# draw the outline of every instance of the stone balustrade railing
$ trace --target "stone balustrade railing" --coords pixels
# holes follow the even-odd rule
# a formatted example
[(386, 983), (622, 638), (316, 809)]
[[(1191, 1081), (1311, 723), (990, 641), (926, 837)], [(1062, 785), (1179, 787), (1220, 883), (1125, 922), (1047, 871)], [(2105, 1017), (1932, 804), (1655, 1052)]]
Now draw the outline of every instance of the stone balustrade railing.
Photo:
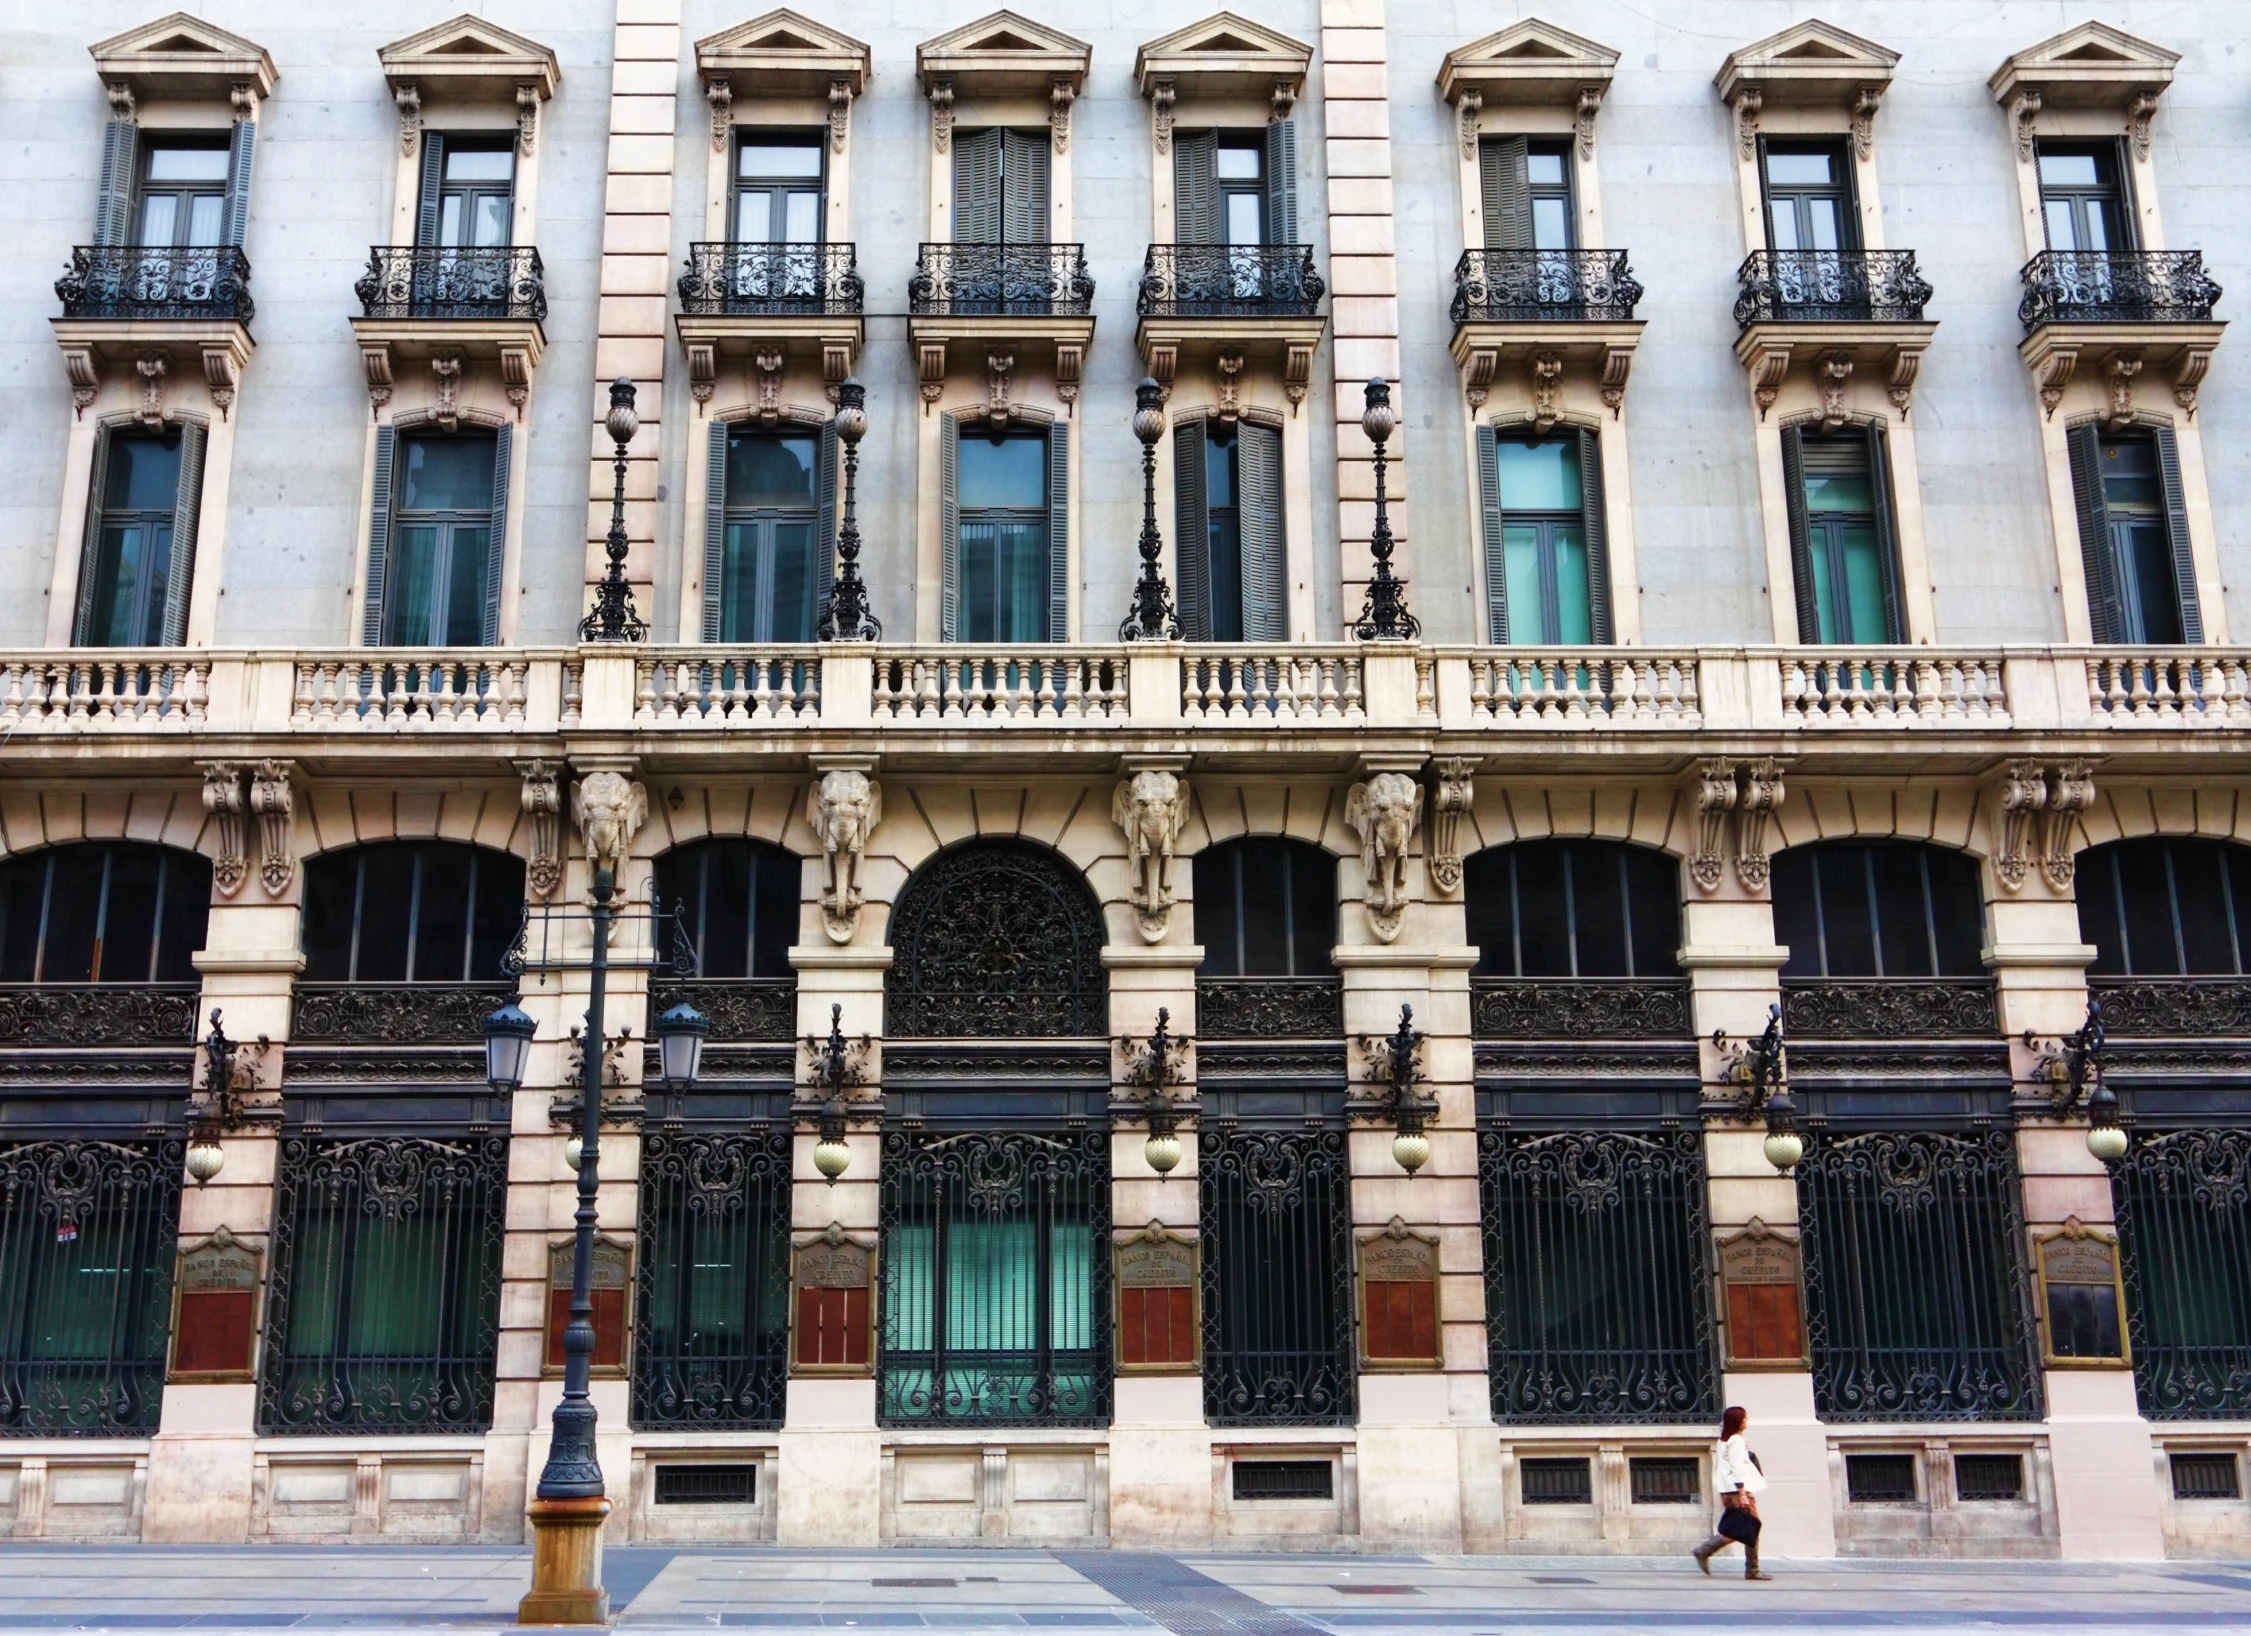
[(1502, 648), (1340, 643), (1152, 645), (1123, 646), (702, 645), (444, 650), (59, 650), (0, 653), (0, 745), (62, 734), (278, 733), (501, 734), (570, 731), (843, 731), (907, 727), (1061, 729), (1087, 725), (1212, 732), (1386, 728), (1433, 733), (1645, 734), (2209, 730), (2251, 727), (2251, 648), (1998, 647), (1994, 648)]

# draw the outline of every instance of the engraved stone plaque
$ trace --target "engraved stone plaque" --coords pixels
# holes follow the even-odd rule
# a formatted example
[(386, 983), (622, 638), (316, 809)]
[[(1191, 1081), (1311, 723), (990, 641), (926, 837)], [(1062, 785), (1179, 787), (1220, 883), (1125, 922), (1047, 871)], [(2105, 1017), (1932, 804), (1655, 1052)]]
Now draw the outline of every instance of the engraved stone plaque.
[[(596, 1373), (615, 1376), (624, 1373), (631, 1249), (626, 1244), (597, 1235), (592, 1248), (590, 1286), (596, 1342), (591, 1366)], [(568, 1240), (550, 1245), (550, 1291), (546, 1365), (549, 1373), (561, 1372), (564, 1362), (563, 1336), (568, 1326), (574, 1245)]]
[(2122, 1320), (2122, 1293), (2116, 1239), (2104, 1230), (2087, 1227), (2073, 1217), (2059, 1230), (2035, 1236), (2036, 1270), (2040, 1287), (2044, 1360), (2049, 1367), (2121, 1367), (2129, 1360)]
[(1742, 1231), (1719, 1240), (1718, 1248), (1727, 1319), (1727, 1363), (1730, 1368), (1802, 1368), (1808, 1366), (1804, 1334), (1800, 1244), (1795, 1234), (1772, 1229), (1755, 1217)]
[(246, 1381), (252, 1379), (261, 1260), (259, 1251), (237, 1239), (222, 1225), (205, 1241), (182, 1252), (179, 1259), (173, 1358), (169, 1379), (186, 1382)]
[(798, 1245), (795, 1252), (794, 1342), (791, 1353), (793, 1372), (803, 1375), (861, 1375), (872, 1369), (873, 1343), (871, 1298), (875, 1249), (848, 1236), (840, 1224), (832, 1222), (820, 1237)]
[(1201, 1354), (1197, 1318), (1198, 1251), (1196, 1243), (1153, 1221), (1143, 1231), (1115, 1245), (1118, 1367), (1126, 1372), (1187, 1372), (1196, 1368)]
[(1362, 1240), (1359, 1247), (1362, 1361), (1365, 1366), (1389, 1368), (1437, 1368), (1441, 1361), (1439, 1306), (1439, 1247), (1436, 1238), (1415, 1232), (1396, 1216), (1382, 1234)]

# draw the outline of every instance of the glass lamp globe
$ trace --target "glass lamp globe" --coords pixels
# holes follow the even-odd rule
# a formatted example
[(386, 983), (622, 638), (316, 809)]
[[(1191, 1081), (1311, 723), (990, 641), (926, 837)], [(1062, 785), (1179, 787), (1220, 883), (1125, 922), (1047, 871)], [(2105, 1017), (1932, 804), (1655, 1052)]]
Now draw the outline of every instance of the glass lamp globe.
[(1411, 1176), (1429, 1162), (1432, 1150), (1429, 1138), (1420, 1131), (1400, 1131), (1394, 1138), (1391, 1149), (1394, 1160)]
[(219, 1174), (225, 1163), (224, 1149), (216, 1139), (208, 1136), (202, 1136), (193, 1140), (187, 1148), (185, 1162), (188, 1175), (200, 1187)]
[(841, 1136), (822, 1137), (814, 1148), (813, 1159), (816, 1170), (832, 1184), (848, 1169), (851, 1155), (848, 1144)]
[(1145, 1142), (1144, 1157), (1150, 1168), (1161, 1176), (1167, 1175), (1179, 1165), (1183, 1152), (1181, 1139), (1173, 1133), (1152, 1133)]
[(2129, 1144), (2127, 1133), (2116, 1125), (2095, 1125), (2088, 1130), (2085, 1143), (2091, 1155), (2105, 1164), (2113, 1164), (2123, 1159), (2128, 1151)]
[(1763, 1152), (1767, 1162), (1779, 1172), (1786, 1174), (1802, 1160), (1804, 1151), (1804, 1139), (1795, 1130), (1770, 1130), (1763, 1140)]

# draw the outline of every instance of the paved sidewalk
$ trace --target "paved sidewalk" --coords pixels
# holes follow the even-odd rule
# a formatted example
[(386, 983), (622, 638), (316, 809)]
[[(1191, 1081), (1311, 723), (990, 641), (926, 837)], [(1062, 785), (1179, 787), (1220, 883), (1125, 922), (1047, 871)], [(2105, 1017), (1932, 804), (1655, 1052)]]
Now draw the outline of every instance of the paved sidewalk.
[[(618, 1627), (637, 1631), (1102, 1632), (1114, 1636), (1377, 1636), (1409, 1632), (1491, 1636), (1525, 1633), (2003, 1631), (2081, 1636), (2166, 1630), (2251, 1633), (2251, 1564), (2179, 1563), (2136, 1565), (1886, 1562), (1770, 1563), (1776, 1582), (1744, 1584), (1739, 1565), (1706, 1581), (1685, 1559), (1179, 1554), (1092, 1551), (683, 1549), (635, 1547), (610, 1550), (607, 1571)], [(490, 1631), (509, 1623), (528, 1578), (528, 1552), (515, 1548), (70, 1546), (0, 1543), (0, 1630)]]

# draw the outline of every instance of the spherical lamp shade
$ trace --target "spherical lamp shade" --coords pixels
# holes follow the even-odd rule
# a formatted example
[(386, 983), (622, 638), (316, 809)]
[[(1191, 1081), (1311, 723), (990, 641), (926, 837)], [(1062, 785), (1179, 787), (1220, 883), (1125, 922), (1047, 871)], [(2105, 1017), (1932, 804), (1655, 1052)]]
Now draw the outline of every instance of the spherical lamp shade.
[(848, 1170), (851, 1155), (848, 1145), (840, 1136), (825, 1137), (816, 1144), (813, 1155), (815, 1167), (826, 1180), (832, 1183)]
[(2116, 1163), (2126, 1156), (2129, 1145), (2127, 1133), (2117, 1126), (2097, 1126), (2089, 1129), (2086, 1139), (2087, 1149), (2093, 1157), (2107, 1165)]
[(1803, 1159), (1804, 1139), (1794, 1130), (1770, 1130), (1763, 1141), (1763, 1153), (1768, 1163), (1781, 1173), (1787, 1174)]
[(521, 1087), (530, 1050), (536, 1031), (536, 1023), (512, 997), (484, 1020), (483, 1030), (487, 1048), (488, 1082), (497, 1093), (511, 1093)]
[(224, 1149), (215, 1138), (205, 1135), (193, 1139), (187, 1149), (185, 1162), (188, 1175), (199, 1187), (211, 1180), (222, 1170), (225, 1162)]
[(1177, 1135), (1169, 1133), (1152, 1133), (1145, 1142), (1144, 1156), (1148, 1166), (1160, 1176), (1169, 1175), (1179, 1164), (1183, 1155), (1182, 1143)]
[(576, 1176), (582, 1167), (584, 1154), (584, 1141), (581, 1135), (573, 1135), (567, 1139), (564, 1149), (564, 1155), (567, 1167), (572, 1175)]
[(1429, 1162), (1432, 1150), (1429, 1138), (1419, 1130), (1398, 1132), (1392, 1144), (1392, 1157), (1411, 1177)]
[(686, 1092), (694, 1087), (700, 1071), (700, 1062), (710, 1025), (706, 1017), (685, 1001), (664, 1012), (653, 1029), (659, 1045), (662, 1077), (668, 1089), (676, 1093)]

